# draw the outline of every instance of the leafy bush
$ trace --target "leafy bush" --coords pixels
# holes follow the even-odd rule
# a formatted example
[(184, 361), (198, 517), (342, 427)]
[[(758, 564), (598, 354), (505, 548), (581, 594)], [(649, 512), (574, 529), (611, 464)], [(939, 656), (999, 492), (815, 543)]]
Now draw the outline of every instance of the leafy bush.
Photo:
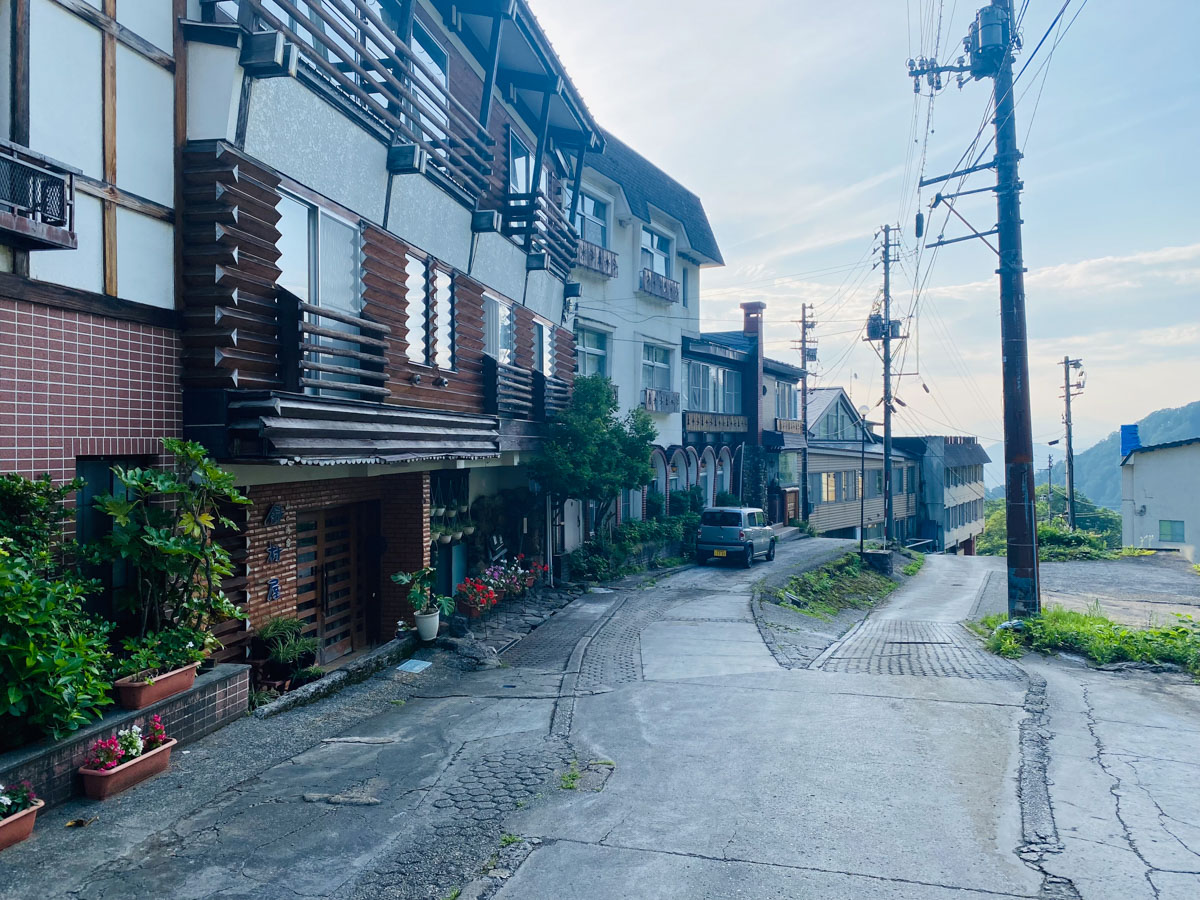
[(1030, 649), (1048, 653), (1063, 651), (1076, 653), (1101, 664), (1120, 662), (1174, 663), (1183, 667), (1200, 677), (1200, 623), (1191, 616), (1179, 615), (1177, 625), (1171, 627), (1140, 629), (1124, 626), (1101, 615), (1098, 607), (1082, 612), (1067, 610), (1061, 607), (1048, 607), (1040, 615), (1021, 620), (1017, 627), (1000, 627), (1005, 617), (1001, 615), (989, 617), (980, 624), (991, 632), (986, 641), (989, 650), (1014, 659)]
[(687, 491), (676, 490), (678, 491), (671, 491), (669, 497), (669, 513), (671, 517), (675, 517), (692, 510), (692, 495)]
[[(699, 485), (693, 485), (688, 489), (689, 499), (689, 505), (688, 509), (692, 512), (697, 513), (701, 512), (705, 507), (705, 494), (703, 488)], [(678, 510), (675, 514), (681, 514), (683, 510)]]
[(783, 588), (775, 592), (774, 599), (782, 605), (818, 618), (831, 618), (843, 609), (854, 608), (869, 608), (896, 588), (896, 583), (864, 566), (857, 553), (850, 553), (814, 570), (791, 577)]
[(740, 498), (735, 494), (725, 491), (721, 491), (716, 494), (715, 498), (714, 505), (720, 507), (741, 507)]
[(606, 581), (631, 571), (629, 558), (643, 545), (680, 541), (685, 556), (690, 556), (695, 546), (695, 534), (699, 519), (699, 514), (690, 513), (661, 520), (634, 520), (623, 523), (614, 529), (611, 539), (597, 540), (585, 543), (569, 555), (570, 569), (574, 577), (586, 580)]
[(35, 480), (30, 480), (14, 473), (7, 473), (0, 477), (0, 534), (12, 540), (9, 550), (13, 555), (24, 558), (38, 574), (49, 575), (58, 570), (64, 553), (75, 548), (63, 541), (64, 526), (74, 517), (65, 502), (69, 495), (80, 489), (84, 485), (80, 479), (55, 485), (48, 473)]
[(914, 551), (912, 554), (912, 561), (902, 567), (901, 572), (907, 576), (915, 576), (923, 567), (925, 560), (925, 555)]
[(112, 685), (108, 675), (111, 658), (108, 643), (109, 627), (84, 613), (82, 601), (89, 583), (67, 576), (51, 581), (40, 575), (29, 561), (10, 552), (13, 541), (0, 538), (0, 735), (0, 744), (14, 747), (47, 733), (59, 739), (99, 716), (102, 707), (112, 702), (107, 695)]
[(665, 502), (662, 493), (654, 489), (652, 489), (647, 492), (645, 503), (646, 513), (646, 519), (658, 520), (664, 518)]
[(129, 637), (122, 641), (123, 655), (114, 667), (113, 674), (117, 678), (143, 674), (149, 684), (154, 678), (172, 671), (203, 660), (209, 651), (217, 648), (219, 644), (210, 633), (185, 626), (174, 626), (139, 637)]

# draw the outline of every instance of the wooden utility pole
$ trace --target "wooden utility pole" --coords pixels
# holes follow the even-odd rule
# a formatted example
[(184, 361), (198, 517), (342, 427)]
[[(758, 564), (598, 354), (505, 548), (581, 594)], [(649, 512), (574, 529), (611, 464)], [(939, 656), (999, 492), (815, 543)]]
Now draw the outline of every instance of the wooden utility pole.
[(885, 547), (891, 548), (894, 537), (894, 508), (892, 466), (892, 408), (893, 404), (891, 374), (892, 369), (891, 344), (893, 333), (891, 316), (890, 273), (892, 241), (890, 224), (883, 225), (883, 354), (884, 458), (885, 532)]
[(810, 304), (802, 303), (801, 332), (801, 354), (803, 369), (801, 384), (800, 410), (801, 424), (805, 445), (801, 452), (801, 519), (807, 523), (810, 517), (811, 503), (809, 482), (808, 433), (808, 409), (807, 396), (808, 368), (810, 355), (809, 350), (809, 331), (816, 326), (815, 321), (810, 321), (809, 316)]
[(1083, 390), (1083, 379), (1073, 384), (1071, 380), (1071, 369), (1082, 369), (1082, 360), (1064, 356), (1062, 363), (1064, 371), (1064, 395), (1065, 407), (1064, 418), (1066, 445), (1065, 467), (1067, 498), (1067, 518), (1069, 530), (1076, 531), (1076, 512), (1073, 463), (1073, 442), (1071, 400)]

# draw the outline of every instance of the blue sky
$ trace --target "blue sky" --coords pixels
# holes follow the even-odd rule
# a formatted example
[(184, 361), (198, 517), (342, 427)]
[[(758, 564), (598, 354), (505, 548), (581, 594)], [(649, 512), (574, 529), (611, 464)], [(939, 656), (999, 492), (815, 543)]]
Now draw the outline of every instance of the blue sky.
[[(879, 402), (882, 366), (857, 332), (880, 288), (880, 271), (869, 271), (872, 236), (884, 221), (903, 226), (904, 255), (892, 291), (899, 314), (912, 312), (916, 244), (912, 226), (918, 177), (949, 172), (978, 131), (990, 96), (990, 81), (948, 87), (936, 97), (927, 133), (928, 97), (915, 98), (904, 65), (911, 55), (932, 54), (940, 27), (940, 60), (952, 60), (980, 2), (924, 0), (744, 0), (739, 4), (691, 0), (532, 0), (532, 5), (597, 119), (703, 198), (727, 265), (704, 273), (702, 296), (705, 328), (732, 328), (743, 300), (767, 301), (772, 355), (792, 361), (801, 302), (816, 303), (821, 353), (817, 384), (851, 387), (856, 404)], [(1200, 4), (1178, 0), (1089, 0), (1052, 54), (1052, 33), (1018, 83), (1018, 127), (1026, 158), (1022, 164), (1034, 434), (1042, 442), (1061, 433), (1061, 357), (1084, 357), (1089, 387), (1075, 405), (1077, 446), (1083, 447), (1155, 409), (1200, 400), (1200, 74), (1193, 41), (1200, 32)], [(989, 443), (1002, 436), (998, 299), (992, 252), (975, 240), (922, 254), (920, 276), (925, 284), (905, 363), (898, 395), (905, 403), (898, 431), (975, 433)], [(1062, 0), (1030, 0), (1024, 22), (1023, 64), (1062, 6)], [(994, 198), (983, 194), (960, 200), (959, 211), (982, 232), (995, 223)], [(1070, 0), (1060, 29), (1080, 11), (1082, 0)], [(967, 189), (992, 182), (986, 171), (970, 179)], [(952, 219), (946, 237), (965, 233)], [(941, 232), (940, 215), (928, 227)]]

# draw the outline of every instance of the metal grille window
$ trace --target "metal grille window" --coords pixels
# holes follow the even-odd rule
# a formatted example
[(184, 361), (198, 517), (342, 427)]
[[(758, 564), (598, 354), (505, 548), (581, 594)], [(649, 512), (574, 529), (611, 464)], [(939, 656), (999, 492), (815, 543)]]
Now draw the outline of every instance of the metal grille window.
[(651, 344), (643, 344), (642, 384), (643, 389), (667, 391), (671, 390), (671, 352), (669, 348), (659, 346)]
[(1163, 542), (1176, 543), (1183, 543), (1185, 540), (1185, 525), (1184, 521), (1176, 520), (1159, 520), (1159, 540)]
[(579, 328), (576, 333), (576, 369), (577, 373), (584, 376), (595, 375), (608, 375), (607, 360), (608, 338), (606, 334), (591, 329)]

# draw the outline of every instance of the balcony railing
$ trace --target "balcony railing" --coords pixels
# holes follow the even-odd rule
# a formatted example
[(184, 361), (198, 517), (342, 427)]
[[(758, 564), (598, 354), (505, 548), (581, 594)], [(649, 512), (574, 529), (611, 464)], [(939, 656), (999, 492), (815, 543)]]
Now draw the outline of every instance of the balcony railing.
[(374, 0), (202, 0), (205, 21), (236, 21), (251, 33), (276, 32), (295, 47), (305, 73), (329, 85), (345, 100), (393, 134), (397, 143), (413, 144), (425, 152), (430, 167), (439, 170), (474, 200), (485, 190), (493, 158), (492, 141), (475, 116), (446, 88), (444, 74), (430, 69), (385, 21)]
[(74, 249), (78, 246), (75, 231), (75, 171), (24, 147), (0, 140), (0, 243), (26, 250)]
[(642, 389), (642, 407), (648, 411), (662, 413), (678, 413), (680, 409), (680, 393), (674, 391), (654, 389)]
[(485, 401), (485, 411), (490, 414), (513, 419), (534, 419), (534, 372), (500, 362), (485, 354), (483, 370)]
[(540, 190), (532, 193), (508, 193), (502, 205), (502, 233), (528, 242), (531, 252), (546, 252), (548, 269), (565, 279), (576, 264), (579, 246), (578, 236), (559, 206), (551, 201)]
[(638, 288), (641, 293), (672, 303), (679, 303), (681, 296), (681, 284), (649, 269), (642, 269)]
[(390, 379), (386, 371), (389, 327), (350, 313), (304, 302), (282, 289), (279, 293), (280, 366), (284, 389), (335, 398), (382, 401), (391, 395), (385, 383)]
[(618, 277), (618, 255), (613, 251), (582, 239), (578, 246), (578, 255), (577, 266), (600, 274), (610, 278)]
[(539, 417), (546, 421), (554, 418), (560, 413), (567, 408), (570, 402), (571, 391), (569, 383), (552, 376), (546, 376), (538, 372), (535, 376), (535, 390), (540, 400)]

